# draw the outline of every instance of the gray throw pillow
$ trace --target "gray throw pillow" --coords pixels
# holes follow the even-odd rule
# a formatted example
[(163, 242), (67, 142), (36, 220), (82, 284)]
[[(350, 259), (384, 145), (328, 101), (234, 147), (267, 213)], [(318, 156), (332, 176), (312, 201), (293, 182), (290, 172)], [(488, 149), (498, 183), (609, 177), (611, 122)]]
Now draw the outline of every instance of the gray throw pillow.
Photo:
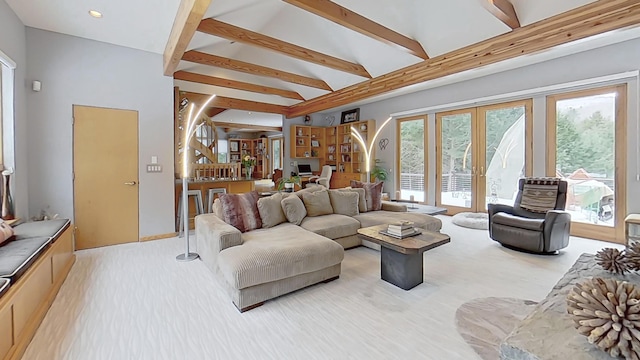
[(268, 228), (273, 227), (279, 224), (288, 221), (283, 211), (281, 203), (283, 196), (281, 193), (276, 193), (276, 194), (258, 199), (257, 205), (262, 221), (262, 228)]
[(303, 193), (303, 201), (307, 212), (307, 216), (311, 217), (324, 215), (331, 214), (334, 212), (332, 207), (328, 192), (325, 188), (323, 190), (312, 192), (307, 192)]
[(359, 214), (359, 194), (355, 192), (350, 192), (334, 190), (329, 190), (329, 195), (332, 207), (335, 214), (339, 214), (349, 216), (354, 216)]
[(299, 225), (306, 216), (307, 214), (303, 201), (297, 196), (288, 196), (281, 201), (282, 209), (286, 217), (289, 222), (294, 224)]
[(348, 187), (346, 188), (338, 189), (338, 191), (350, 192), (354, 192), (358, 194), (359, 196), (358, 208), (360, 213), (364, 213), (368, 211), (366, 199), (366, 194), (365, 189), (361, 188), (354, 188)]

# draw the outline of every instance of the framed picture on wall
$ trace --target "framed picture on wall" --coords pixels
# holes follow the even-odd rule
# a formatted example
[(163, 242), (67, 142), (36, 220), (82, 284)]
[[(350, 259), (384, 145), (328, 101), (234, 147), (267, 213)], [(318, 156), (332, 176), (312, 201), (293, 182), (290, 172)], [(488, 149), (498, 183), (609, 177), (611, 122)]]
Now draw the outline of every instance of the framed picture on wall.
[(342, 112), (341, 119), (341, 124), (350, 123), (359, 121), (359, 108)]
[(233, 152), (237, 152), (238, 150), (238, 142), (234, 141), (230, 141), (229, 143), (230, 151)]

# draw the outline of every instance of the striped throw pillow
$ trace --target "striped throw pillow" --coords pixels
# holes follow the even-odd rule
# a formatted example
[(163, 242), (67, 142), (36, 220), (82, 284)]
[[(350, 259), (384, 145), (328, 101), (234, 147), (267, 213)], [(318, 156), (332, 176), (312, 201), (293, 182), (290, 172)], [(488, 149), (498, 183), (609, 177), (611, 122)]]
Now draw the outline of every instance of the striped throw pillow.
[(254, 191), (251, 192), (242, 194), (220, 194), (219, 198), (222, 205), (222, 210), (223, 220), (228, 224), (233, 226), (243, 233), (251, 230), (262, 228), (262, 223), (257, 204), (259, 197), (258, 193)]
[(531, 212), (544, 213), (555, 208), (560, 179), (556, 178), (526, 178), (524, 183), (520, 207)]

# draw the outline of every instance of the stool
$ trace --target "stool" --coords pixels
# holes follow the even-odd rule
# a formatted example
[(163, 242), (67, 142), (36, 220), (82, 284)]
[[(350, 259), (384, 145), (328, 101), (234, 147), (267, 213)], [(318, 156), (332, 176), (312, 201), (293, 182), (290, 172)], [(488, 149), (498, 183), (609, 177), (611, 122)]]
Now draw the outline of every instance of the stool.
[(226, 194), (226, 188), (210, 188), (212, 189), (208, 189), (207, 200), (208, 198), (208, 213), (212, 213), (214, 200), (214, 194)]
[[(196, 215), (204, 214), (202, 194), (201, 190), (188, 190), (187, 195), (188, 193), (188, 198), (194, 196), (195, 203), (196, 207)], [(184, 226), (183, 221), (183, 207), (182, 203), (183, 199), (182, 192), (178, 203), (178, 219), (179, 237), (183, 237), (183, 230)], [(188, 217), (188, 214), (184, 215)]]

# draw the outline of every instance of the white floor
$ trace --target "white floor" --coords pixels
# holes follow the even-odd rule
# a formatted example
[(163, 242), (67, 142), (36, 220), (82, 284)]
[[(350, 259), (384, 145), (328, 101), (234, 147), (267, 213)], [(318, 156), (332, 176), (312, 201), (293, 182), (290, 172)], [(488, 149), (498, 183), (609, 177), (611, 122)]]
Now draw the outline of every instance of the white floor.
[(242, 314), (238, 312), (212, 274), (200, 261), (177, 263), (174, 257), (183, 250), (182, 238), (122, 245), (78, 252), (75, 265), (25, 354), (24, 359), (372, 359), (480, 359), (456, 332), (454, 321), (455, 310), (464, 302), (479, 297), (511, 297), (538, 300), (546, 296), (551, 288), (581, 253), (596, 251), (611, 244), (572, 237), (570, 247), (557, 256), (530, 255), (506, 249), (489, 239), (486, 231), (465, 229), (451, 224), (449, 217), (440, 216), (444, 223), (442, 232), (451, 235), (451, 243), (424, 253), (424, 283), (407, 292), (380, 280), (379, 252), (362, 247), (346, 251), (340, 279), (327, 284), (321, 284), (269, 301), (260, 307)]

